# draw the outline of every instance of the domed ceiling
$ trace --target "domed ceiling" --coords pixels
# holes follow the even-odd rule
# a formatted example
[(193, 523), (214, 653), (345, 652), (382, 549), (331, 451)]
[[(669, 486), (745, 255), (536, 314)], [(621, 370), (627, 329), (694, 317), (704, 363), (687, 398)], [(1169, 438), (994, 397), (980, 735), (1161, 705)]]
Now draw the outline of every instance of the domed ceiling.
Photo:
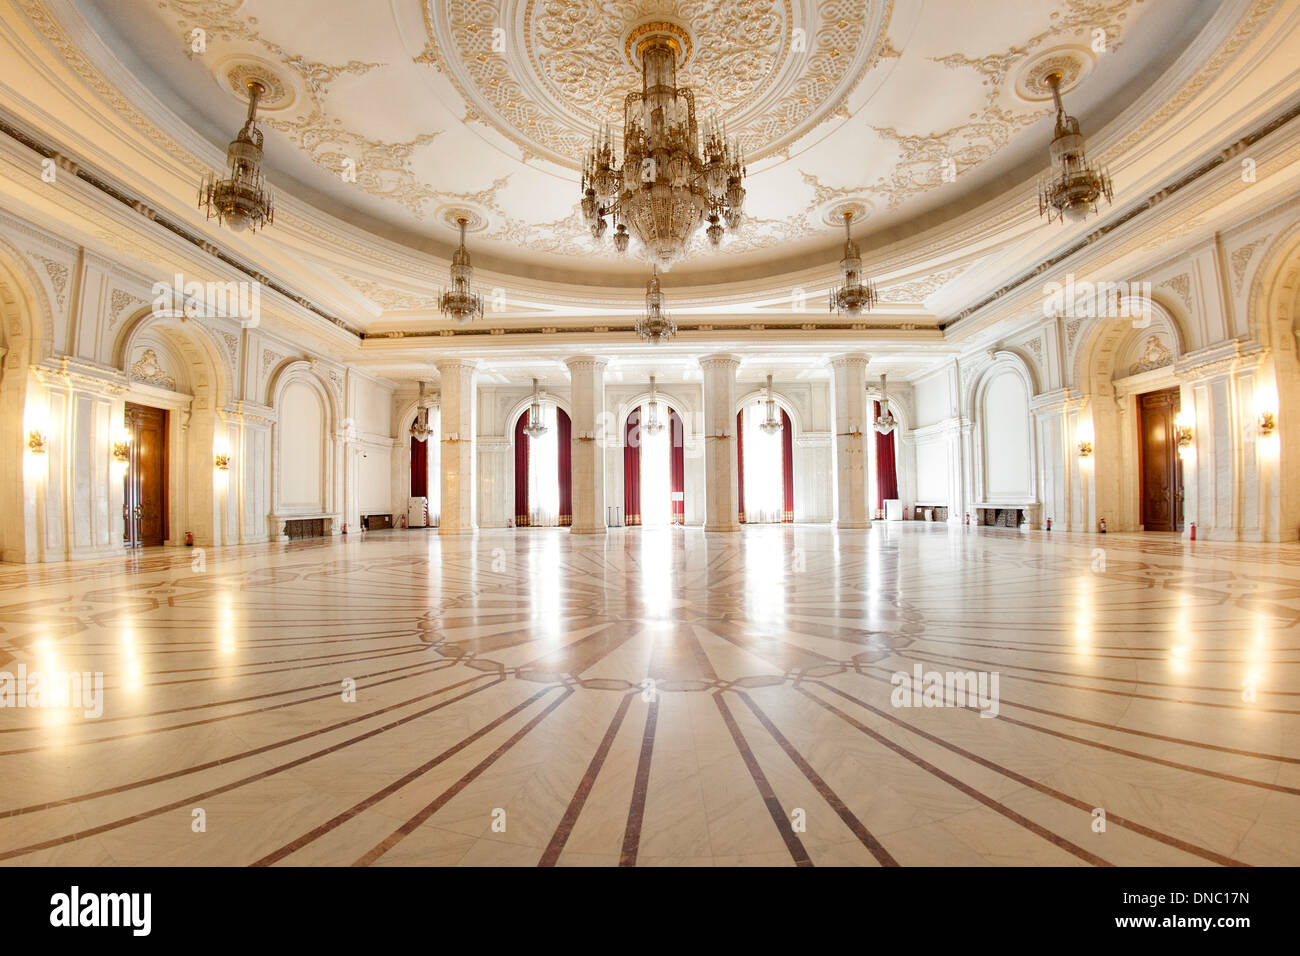
[(701, 236), (673, 277), (700, 284), (786, 271), (838, 258), (843, 210), (855, 210), (864, 251), (968, 209), (1045, 166), (1051, 124), (1045, 73), (1056, 68), (1066, 75), (1067, 105), (1093, 131), (1134, 101), (1204, 25), (1216, 6), (1207, 0), (1024, 0), (1010, 4), (953, 0), (314, 0), (309, 4), (267, 0), (72, 0), (125, 67), (200, 135), (223, 147), (243, 121), (242, 80), (254, 74), (270, 85), (261, 115), (270, 177), (276, 187), (379, 235), (437, 254), (446, 254), (458, 215), (469, 218), (475, 263), (519, 275), (614, 286), (644, 282), (645, 265), (592, 238), (579, 212), (578, 169), (598, 126), (622, 127), (623, 97), (642, 83), (629, 53), (629, 35), (646, 22), (671, 22), (688, 36), (678, 80), (694, 89), (699, 115), (717, 118), (743, 146), (749, 165), (746, 226), (716, 251)]

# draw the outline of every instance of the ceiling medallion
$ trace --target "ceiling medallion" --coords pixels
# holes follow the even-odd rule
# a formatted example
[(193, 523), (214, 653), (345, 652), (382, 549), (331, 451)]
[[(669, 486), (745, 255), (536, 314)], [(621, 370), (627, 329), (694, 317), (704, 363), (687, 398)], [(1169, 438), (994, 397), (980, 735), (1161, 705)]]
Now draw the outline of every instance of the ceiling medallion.
[(442, 206), (435, 211), (435, 218), (452, 229), (459, 230), (459, 224), (462, 219), (466, 222), (465, 229), (467, 233), (476, 233), (484, 231), (488, 228), (489, 224), (487, 217), (477, 210), (459, 204)]
[(702, 137), (696, 117), (694, 91), (677, 85), (677, 64), (684, 51), (680, 35), (665, 24), (652, 23), (635, 41), (642, 68), (642, 90), (625, 95), (621, 165), (613, 132), (607, 126), (588, 152), (582, 171), (582, 210), (596, 240), (603, 238), (611, 219), (615, 225), (614, 245), (620, 253), (626, 251), (630, 234), (636, 237), (648, 258), (666, 270), (685, 257), (689, 240), (707, 220), (709, 241), (717, 248), (726, 229), (734, 234), (742, 222), (745, 191), (741, 184), (746, 172), (738, 142), (728, 143), (724, 131), (715, 121), (706, 125)]
[(636, 324), (636, 332), (644, 339), (652, 344), (659, 344), (672, 338), (677, 332), (676, 324), (669, 314), (663, 310), (663, 299), (657, 267), (653, 267), (651, 277), (647, 285), (645, 312)]
[(242, 100), (246, 97), (249, 81), (256, 81), (262, 85), (263, 91), (257, 107), (263, 112), (284, 110), (295, 102), (297, 94), (293, 85), (283, 77), (268, 63), (258, 58), (244, 55), (237, 55), (222, 59), (213, 68), (214, 77), (227, 90)]
[(452, 318), (459, 324), (463, 325), (476, 318), (481, 318), (484, 312), (483, 298), (472, 289), (473, 271), (469, 254), (465, 245), (465, 236), (468, 220), (462, 216), (458, 221), (460, 243), (453, 255), (450, 271), (451, 288), (443, 291), (439, 299), (439, 307), (442, 313)]
[(1087, 162), (1085, 144), (1077, 119), (1065, 113), (1060, 92), (1062, 76), (1058, 73), (1050, 73), (1047, 78), (1057, 109), (1054, 138), (1050, 148), (1053, 169), (1039, 183), (1039, 212), (1050, 222), (1056, 219), (1078, 222), (1097, 212), (1102, 197), (1110, 205), (1113, 189), (1109, 173), (1104, 167)]
[(855, 197), (837, 201), (823, 209), (820, 215), (820, 220), (824, 225), (838, 229), (843, 226), (846, 213), (851, 215), (853, 220), (860, 222), (868, 218), (874, 210), (874, 205), (867, 200)]
[(1084, 47), (1062, 46), (1043, 51), (1031, 59), (1019, 69), (1014, 81), (1014, 88), (1018, 97), (1033, 104), (1054, 99), (1050, 79), (1054, 75), (1059, 76), (1060, 91), (1067, 94), (1091, 74), (1096, 62), (1094, 55)]
[(227, 177), (219, 178), (212, 174), (206, 175), (200, 187), (199, 208), (204, 209), (208, 219), (214, 218), (235, 232), (254, 231), (272, 222), (274, 213), (271, 193), (262, 175), (263, 135), (254, 122), (258, 103), (266, 89), (259, 80), (251, 78), (246, 81), (249, 100), (246, 124), (227, 148)]
[(852, 210), (846, 210), (843, 217), (846, 238), (843, 257), (840, 263), (842, 284), (829, 292), (829, 311), (849, 316), (855, 316), (874, 307), (878, 299), (877, 291), (870, 279), (864, 283), (861, 278), (862, 264), (858, 249), (851, 237)]

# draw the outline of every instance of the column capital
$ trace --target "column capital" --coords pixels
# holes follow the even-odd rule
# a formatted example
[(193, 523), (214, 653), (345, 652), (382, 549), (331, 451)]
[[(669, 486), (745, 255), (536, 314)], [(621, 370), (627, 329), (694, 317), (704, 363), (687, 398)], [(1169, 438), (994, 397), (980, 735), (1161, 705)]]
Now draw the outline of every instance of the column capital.
[(445, 372), (453, 372), (464, 370), (477, 371), (481, 365), (477, 359), (457, 358), (453, 357), (439, 360), (434, 362), (434, 366), (439, 370), (440, 375)]
[(571, 373), (575, 370), (602, 371), (608, 366), (609, 360), (603, 356), (583, 355), (576, 355), (562, 360)]
[(829, 361), (833, 368), (864, 368), (869, 364), (870, 356), (864, 353), (847, 353), (832, 357)]
[(734, 354), (726, 353), (718, 353), (705, 356), (699, 358), (698, 362), (702, 369), (715, 368), (729, 368), (733, 369), (738, 368), (742, 361), (741, 357)]

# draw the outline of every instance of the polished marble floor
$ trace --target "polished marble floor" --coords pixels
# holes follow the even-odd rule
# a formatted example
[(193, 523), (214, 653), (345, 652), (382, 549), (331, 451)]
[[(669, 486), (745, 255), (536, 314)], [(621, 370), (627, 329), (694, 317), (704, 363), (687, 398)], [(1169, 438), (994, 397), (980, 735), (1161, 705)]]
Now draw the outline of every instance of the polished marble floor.
[[(0, 567), (0, 672), (103, 672), (102, 717), (63, 707), (0, 707), (0, 860), (5, 864), (626, 865), (1211, 865), (1300, 864), (1300, 546), (1188, 543), (1167, 535), (1084, 536), (879, 522), (869, 533), (814, 526), (751, 526), (739, 535), (707, 535), (698, 529), (618, 530), (593, 538), (545, 528), (446, 539), (420, 530), (195, 552), (155, 551), (92, 564)], [(894, 675), (996, 672), (996, 697), (952, 706), (898, 706)]]

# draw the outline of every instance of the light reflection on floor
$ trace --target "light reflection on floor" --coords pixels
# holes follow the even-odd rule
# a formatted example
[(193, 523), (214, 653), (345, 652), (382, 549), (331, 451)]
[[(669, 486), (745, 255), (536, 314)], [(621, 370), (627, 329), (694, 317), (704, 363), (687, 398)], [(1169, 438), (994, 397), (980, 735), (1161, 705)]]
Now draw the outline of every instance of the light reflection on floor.
[[(209, 551), (201, 574), (182, 549), (87, 564), (0, 568), (0, 670), (102, 672), (104, 716), (90, 720), (75, 708), (0, 707), (0, 861), (11, 864), (373, 863), (378, 864), (1067, 864), (1300, 863), (1300, 633), (1300, 546), (1189, 544), (1169, 536), (1085, 536), (878, 522), (869, 532), (813, 526), (753, 526), (736, 535), (707, 535), (697, 528), (623, 529), (592, 537), (549, 528), (450, 538), (419, 530)], [(1001, 691), (995, 720), (966, 707), (895, 707), (890, 678), (919, 666), (928, 673), (998, 672)], [(191, 832), (194, 808), (205, 809), (208, 833)], [(496, 808), (507, 810), (506, 832), (490, 828)], [(1096, 807), (1108, 814), (1104, 834), (1091, 827)], [(793, 808), (805, 810), (806, 830), (790, 827)], [(345, 680), (356, 682), (356, 702), (344, 701)]]

